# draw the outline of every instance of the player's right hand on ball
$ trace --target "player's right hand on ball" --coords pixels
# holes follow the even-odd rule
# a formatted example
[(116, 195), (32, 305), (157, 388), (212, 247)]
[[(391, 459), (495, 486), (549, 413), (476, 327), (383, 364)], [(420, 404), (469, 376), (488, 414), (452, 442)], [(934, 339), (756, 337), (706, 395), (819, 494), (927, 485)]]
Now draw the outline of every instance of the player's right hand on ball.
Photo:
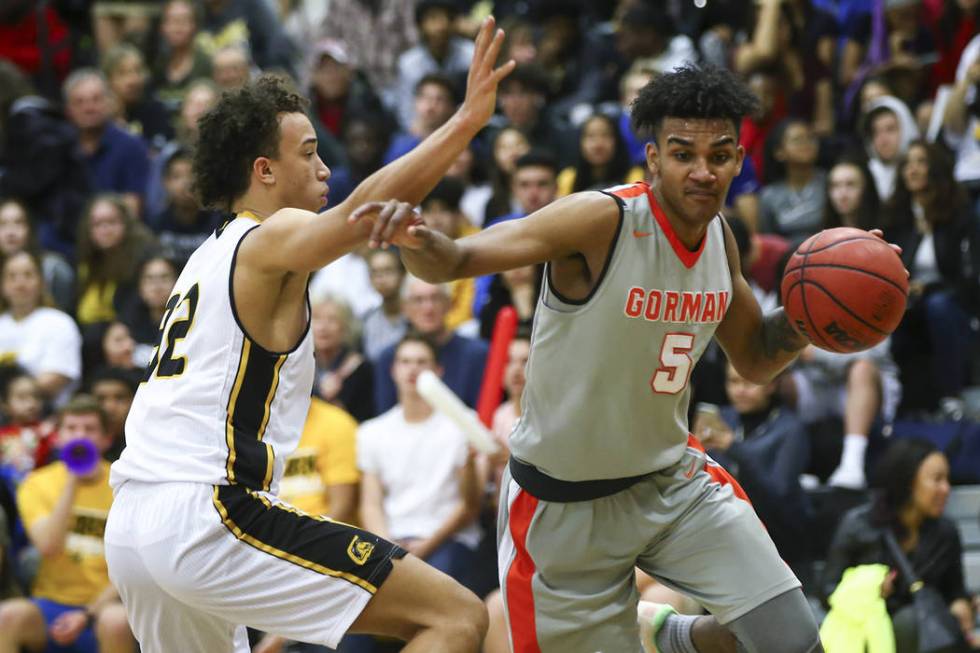
[(431, 231), (424, 224), (418, 211), (410, 204), (396, 200), (368, 202), (357, 208), (348, 219), (349, 224), (355, 224), (361, 221), (371, 221), (373, 225), (368, 241), (369, 248), (385, 248), (390, 245), (411, 249), (422, 249), (432, 237)]

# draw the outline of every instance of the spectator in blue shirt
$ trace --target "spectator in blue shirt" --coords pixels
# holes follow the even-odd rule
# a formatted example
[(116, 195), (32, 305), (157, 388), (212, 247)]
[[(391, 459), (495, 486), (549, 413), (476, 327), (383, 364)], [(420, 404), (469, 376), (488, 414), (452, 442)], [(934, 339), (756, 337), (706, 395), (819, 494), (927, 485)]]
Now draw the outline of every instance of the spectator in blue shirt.
[[(450, 306), (449, 286), (431, 284), (414, 277), (408, 277), (403, 286), (403, 309), (408, 320), (410, 329), (432, 340), (438, 348), (438, 364), (443, 370), (442, 379), (469, 407), (475, 407), (479, 397), (488, 347), (482, 340), (462, 336), (446, 328), (446, 319)], [(397, 343), (382, 351), (377, 359), (374, 388), (375, 392), (375, 410), (379, 413), (385, 412), (397, 403), (397, 392), (391, 373)]]
[(95, 69), (83, 68), (72, 73), (65, 81), (63, 91), (68, 119), (79, 130), (79, 142), (96, 192), (114, 192), (122, 195), (123, 200), (135, 215), (139, 215), (142, 207), (142, 198), (147, 186), (149, 173), (149, 159), (146, 146), (141, 139), (128, 133), (113, 123), (110, 90), (105, 77)]

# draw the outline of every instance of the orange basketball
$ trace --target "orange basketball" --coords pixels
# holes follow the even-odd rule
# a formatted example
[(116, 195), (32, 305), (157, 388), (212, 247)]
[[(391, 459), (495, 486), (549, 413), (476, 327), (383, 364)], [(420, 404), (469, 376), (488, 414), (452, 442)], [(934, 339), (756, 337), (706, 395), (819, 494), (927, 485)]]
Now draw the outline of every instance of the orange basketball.
[(904, 314), (908, 292), (908, 278), (899, 255), (883, 240), (861, 229), (842, 227), (822, 231), (803, 242), (789, 260), (781, 284), (783, 304), (788, 316), (798, 330), (806, 334), (816, 347), (835, 352), (855, 352), (873, 347), (894, 331)]

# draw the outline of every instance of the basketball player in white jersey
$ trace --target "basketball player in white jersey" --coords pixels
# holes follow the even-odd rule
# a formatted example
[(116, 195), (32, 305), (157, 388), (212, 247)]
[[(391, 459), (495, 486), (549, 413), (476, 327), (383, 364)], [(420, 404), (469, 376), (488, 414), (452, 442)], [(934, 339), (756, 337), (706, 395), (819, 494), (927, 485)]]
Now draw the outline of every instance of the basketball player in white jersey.
[[(248, 651), (245, 625), (300, 641), (335, 646), (346, 631), (365, 632), (407, 640), (404, 652), (477, 652), (486, 628), (486, 613), (476, 596), (395, 545), (360, 529), (300, 512), (274, 497), (287, 455), (296, 447), (309, 405), (314, 370), (307, 287), (310, 273), (369, 240), (378, 241), (367, 224), (348, 221), (358, 205), (390, 197), (416, 205), (434, 186), (493, 112), (497, 84), (513, 67), (513, 62), (494, 68), (504, 35), (487, 19), (477, 39), (464, 102), (450, 121), (407, 155), (369, 177), (339, 207), (318, 215), (326, 199), (329, 172), (317, 155), (315, 132), (305, 113), (305, 102), (272, 76), (227, 95), (202, 119), (195, 161), (196, 182), (204, 204), (227, 209), (234, 215), (192, 255), (177, 281), (160, 329), (160, 342), (137, 393), (126, 425), (127, 447), (110, 473), (116, 499), (105, 533), (108, 567), (144, 653), (243, 653)], [(415, 214), (393, 201), (378, 216), (400, 242)]]
[[(422, 226), (412, 226), (401, 254), (410, 272), (432, 282), (486, 274), (546, 261), (546, 276), (536, 312), (521, 418), (511, 436), (512, 457), (502, 485), (498, 540), (501, 582), (513, 650), (517, 653), (617, 652), (704, 653), (719, 651), (802, 653), (821, 650), (816, 625), (797, 580), (776, 550), (737, 483), (709, 458), (687, 427), (690, 371), (713, 335), (741, 375), (760, 384), (769, 381), (791, 362), (808, 341), (791, 327), (782, 309), (764, 316), (741, 274), (734, 236), (719, 212), (731, 181), (740, 169), (745, 152), (738, 142), (738, 125), (756, 100), (727, 70), (686, 67), (658, 77), (643, 89), (633, 106), (633, 123), (654, 137), (645, 150), (653, 181), (571, 195), (529, 215), (454, 242)], [(637, 612), (634, 566), (701, 602), (714, 616), (686, 617), (646, 604)]]

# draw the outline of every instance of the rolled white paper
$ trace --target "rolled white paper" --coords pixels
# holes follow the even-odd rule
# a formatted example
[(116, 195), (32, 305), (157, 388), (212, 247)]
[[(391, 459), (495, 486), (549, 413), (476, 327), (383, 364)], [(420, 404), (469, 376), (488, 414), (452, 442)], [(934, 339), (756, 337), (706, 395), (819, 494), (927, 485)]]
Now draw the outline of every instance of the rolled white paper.
[(481, 453), (490, 454), (494, 453), (498, 450), (498, 446), (488, 429), (478, 420), (476, 413), (467, 407), (455, 394), (451, 389), (447, 387), (435, 373), (430, 370), (425, 370), (418, 375), (416, 386), (419, 393), (433, 408), (441, 412), (459, 427), (473, 447)]

